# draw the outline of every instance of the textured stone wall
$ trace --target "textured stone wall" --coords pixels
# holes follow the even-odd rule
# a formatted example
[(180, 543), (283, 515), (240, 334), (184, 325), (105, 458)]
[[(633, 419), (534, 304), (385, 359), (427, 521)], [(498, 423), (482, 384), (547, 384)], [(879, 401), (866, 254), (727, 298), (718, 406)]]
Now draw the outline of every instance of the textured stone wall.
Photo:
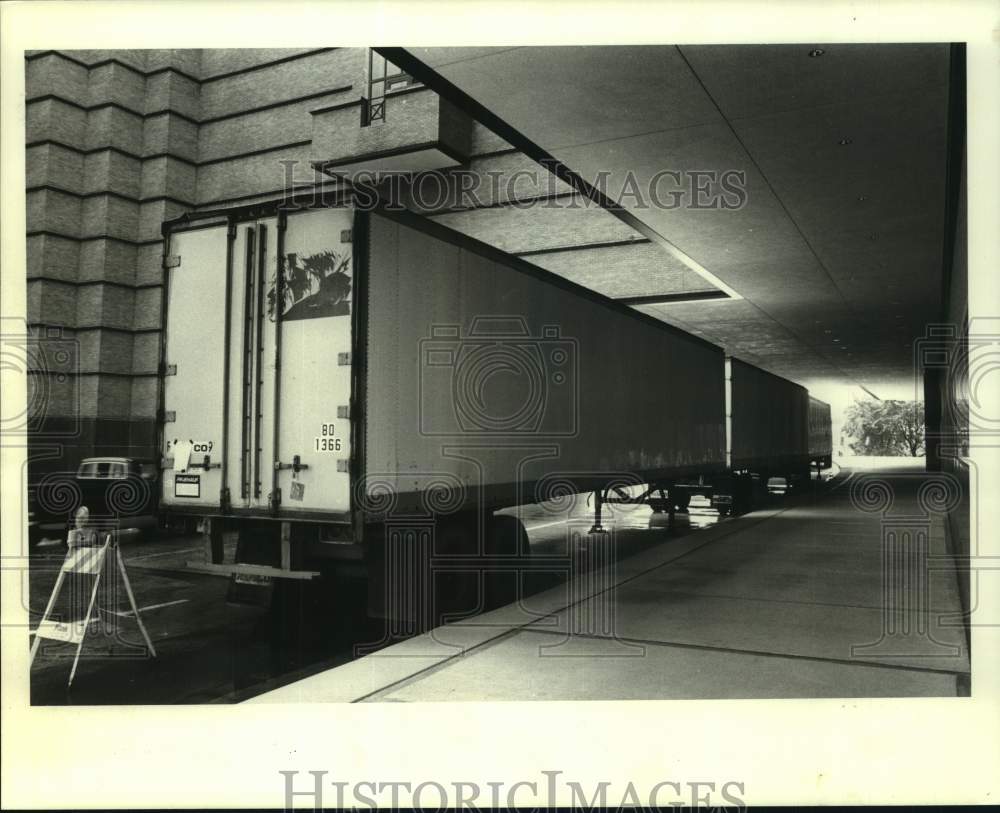
[(311, 109), (360, 97), (367, 59), (363, 49), (305, 49), (157, 50), (37, 52), (26, 54), (27, 286), (29, 331), (44, 342), (69, 342), (76, 354), (68, 369), (57, 369), (50, 358), (33, 360), (34, 419), (44, 421), (31, 439), (38, 450), (48, 438), (64, 444), (66, 453), (35, 468), (74, 467), (80, 458), (96, 453), (151, 457), (154, 450), (163, 287), (161, 223), (186, 211), (238, 204), (281, 195), (285, 181), (284, 160), (310, 161)]
[[(78, 352), (72, 370), (55, 370), (50, 362), (36, 363), (32, 376), (50, 438), (66, 445), (64, 457), (38, 462), (35, 468), (75, 467), (80, 458), (95, 454), (120, 454), (146, 458), (154, 455), (164, 281), (161, 222), (188, 211), (236, 206), (282, 197), (287, 188), (289, 162), (297, 162), (291, 177), (301, 188), (317, 180), (311, 162), (343, 156), (323, 153), (312, 142), (314, 111), (332, 107), (343, 109), (344, 144), (356, 149), (359, 136), (420, 133), (435, 123), (437, 104), (431, 104), (426, 117), (397, 115), (419, 98), (430, 99), (429, 91), (392, 100), (395, 128), (360, 133), (360, 98), (365, 93), (366, 49), (99, 50), (34, 52), (26, 55), (26, 117), (28, 321), (32, 333), (71, 341)], [(472, 155), (492, 154), (510, 147), (483, 127), (470, 133)], [(47, 437), (44, 429), (34, 433), (34, 445), (41, 448)]]

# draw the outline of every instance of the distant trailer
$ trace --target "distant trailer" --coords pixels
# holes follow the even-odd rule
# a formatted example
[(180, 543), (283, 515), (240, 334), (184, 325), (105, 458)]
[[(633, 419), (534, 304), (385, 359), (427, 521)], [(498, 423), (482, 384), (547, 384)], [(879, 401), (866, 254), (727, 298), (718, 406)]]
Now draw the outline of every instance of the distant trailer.
[(727, 455), (730, 469), (737, 471), (796, 472), (809, 468), (809, 394), (804, 387), (732, 357), (727, 363), (731, 395), (729, 400), (728, 417)]
[[(204, 568), (233, 575), (234, 584), (267, 585), (273, 578), (311, 580), (341, 568), (366, 575), (371, 614), (412, 620), (426, 609), (413, 582), (450, 558), (485, 575), (485, 607), (509, 597), (509, 563), (496, 556), (527, 553), (526, 534), (519, 522), (494, 510), (586, 491), (604, 493), (647, 482), (662, 486), (725, 469), (725, 357), (721, 348), (421, 217), (406, 212), (362, 211), (339, 205), (303, 209), (274, 204), (180, 218), (165, 225), (166, 296), (161, 407), (163, 509), (201, 520), (211, 558)], [(454, 560), (443, 587), (467, 605), (476, 581), (457, 572)], [(223, 563), (223, 529), (238, 533), (237, 562)]]
[[(727, 358), (725, 370), (726, 414), (726, 463), (716, 471), (702, 474), (696, 479), (679, 480), (665, 493), (654, 491), (647, 500), (656, 511), (687, 510), (692, 495), (698, 494), (708, 497), (720, 514), (743, 513), (751, 510), (765, 499), (769, 481), (774, 479), (780, 491), (799, 491), (807, 485), (810, 477), (811, 456), (809, 442), (810, 397), (804, 387), (736, 358)], [(613, 497), (606, 501), (617, 502)]]
[(832, 467), (832, 435), (831, 408), (829, 404), (810, 396), (809, 403), (809, 451), (811, 464), (819, 470), (824, 470)]

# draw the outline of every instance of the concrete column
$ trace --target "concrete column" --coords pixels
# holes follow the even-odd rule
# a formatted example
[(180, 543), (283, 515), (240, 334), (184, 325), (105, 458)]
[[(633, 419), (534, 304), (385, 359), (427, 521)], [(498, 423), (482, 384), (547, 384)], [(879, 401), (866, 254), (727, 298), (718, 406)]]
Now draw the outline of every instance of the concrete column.
[(924, 368), (923, 375), (925, 430), (926, 465), (927, 471), (941, 471), (941, 464), (939, 450), (942, 427), (942, 370), (938, 368)]

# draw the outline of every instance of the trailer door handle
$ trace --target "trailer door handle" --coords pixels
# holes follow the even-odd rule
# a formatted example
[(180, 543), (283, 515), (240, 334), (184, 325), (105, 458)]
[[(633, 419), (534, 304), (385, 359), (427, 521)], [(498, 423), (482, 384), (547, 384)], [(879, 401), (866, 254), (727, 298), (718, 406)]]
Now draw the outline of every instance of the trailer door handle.
[(294, 455), (292, 463), (283, 463), (279, 461), (275, 461), (274, 467), (276, 471), (291, 469), (296, 473), (309, 468), (308, 464), (301, 463), (299, 455)]
[(189, 462), (188, 468), (201, 468), (207, 471), (211, 469), (221, 468), (221, 463), (212, 463), (209, 455), (205, 455), (202, 462), (199, 463), (195, 462)]
[[(207, 470), (221, 468), (221, 463), (211, 463), (209, 455), (206, 455), (202, 462), (189, 461), (187, 469), (197, 469), (199, 468)], [(162, 457), (160, 460), (160, 468), (166, 470), (174, 467), (174, 457)]]

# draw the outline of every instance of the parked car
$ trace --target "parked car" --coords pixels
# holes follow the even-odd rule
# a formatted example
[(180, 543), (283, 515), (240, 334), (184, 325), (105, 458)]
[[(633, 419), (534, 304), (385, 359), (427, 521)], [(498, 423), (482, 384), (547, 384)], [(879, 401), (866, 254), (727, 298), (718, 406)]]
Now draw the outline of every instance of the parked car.
[(56, 538), (64, 542), (75, 513), (80, 506), (88, 506), (93, 523), (115, 527), (120, 531), (128, 530), (143, 531), (157, 527), (157, 468), (155, 464), (126, 457), (95, 457), (83, 459), (74, 475), (63, 473), (50, 473), (29, 488), (29, 542), (33, 546), (43, 540)]

